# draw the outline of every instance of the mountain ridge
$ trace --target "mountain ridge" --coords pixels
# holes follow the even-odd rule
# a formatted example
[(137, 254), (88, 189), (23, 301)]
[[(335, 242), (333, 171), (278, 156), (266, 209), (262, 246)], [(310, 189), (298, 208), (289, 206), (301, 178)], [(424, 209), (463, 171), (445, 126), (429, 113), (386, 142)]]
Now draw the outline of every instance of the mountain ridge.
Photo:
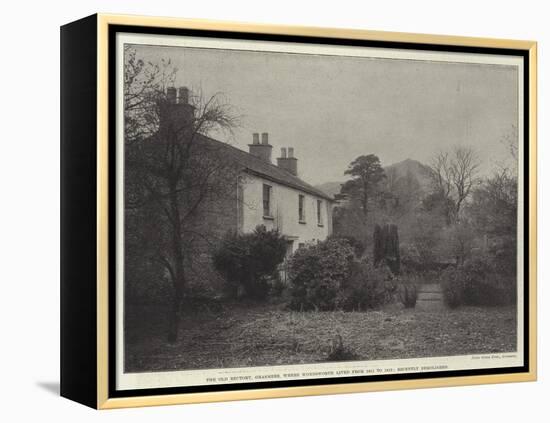
[[(430, 178), (429, 174), (430, 170), (430, 167), (414, 159), (407, 158), (399, 162), (388, 165), (383, 167), (388, 178), (390, 173), (393, 173), (392, 177), (396, 178), (401, 178), (410, 175), (414, 176), (417, 180), (422, 190), (426, 192), (429, 190)], [(340, 192), (340, 188), (344, 181), (328, 181), (324, 183), (315, 185), (316, 188), (324, 192), (328, 195), (332, 197)]]

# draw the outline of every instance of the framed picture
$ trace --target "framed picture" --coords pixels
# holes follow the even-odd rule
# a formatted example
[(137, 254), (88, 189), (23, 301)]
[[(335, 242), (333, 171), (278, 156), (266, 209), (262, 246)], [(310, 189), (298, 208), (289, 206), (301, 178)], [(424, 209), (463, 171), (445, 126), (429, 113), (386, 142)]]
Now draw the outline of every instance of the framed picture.
[(108, 408), (536, 380), (536, 42), (317, 28), (257, 25), (164, 18), (94, 15), (61, 27), (61, 175), (62, 263), (61, 286), (61, 395), (95, 408)]

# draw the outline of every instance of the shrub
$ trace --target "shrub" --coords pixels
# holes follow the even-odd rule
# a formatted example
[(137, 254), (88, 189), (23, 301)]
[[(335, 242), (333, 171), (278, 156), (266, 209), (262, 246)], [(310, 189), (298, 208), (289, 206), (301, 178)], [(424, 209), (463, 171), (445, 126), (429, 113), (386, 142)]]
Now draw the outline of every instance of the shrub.
[(213, 263), (216, 270), (221, 273), (226, 282), (226, 293), (235, 298), (241, 290), (243, 295), (252, 299), (263, 300), (267, 297), (270, 290), (270, 281), (277, 277), (277, 267), (284, 259), (286, 252), (286, 240), (275, 230), (267, 231), (264, 225), (259, 225), (252, 233), (242, 234), (230, 232), (226, 235), (221, 244), (213, 254)]
[(191, 313), (204, 311), (212, 313), (219, 313), (223, 308), (223, 303), (221, 297), (208, 292), (208, 290), (202, 287), (190, 286), (186, 291), (181, 303), (181, 306), (186, 313)]
[(339, 333), (332, 339), (327, 359), (327, 361), (331, 362), (338, 361), (350, 361), (359, 360), (359, 356), (353, 351), (348, 347), (344, 345), (342, 337)]
[(336, 304), (337, 308), (347, 311), (362, 311), (368, 309), (376, 308), (391, 301), (396, 288), (391, 272), (387, 266), (380, 266), (376, 267), (370, 262), (364, 260), (362, 261), (354, 261), (351, 266), (350, 276), (344, 283), (343, 288), (338, 294)]
[(346, 240), (350, 245), (352, 247), (356, 257), (360, 258), (362, 257), (364, 253), (366, 248), (365, 243), (356, 237), (355, 236), (341, 235), (331, 235), (331, 238), (335, 239), (339, 239)]
[(403, 244), (400, 246), (401, 268), (402, 273), (408, 273), (419, 272), (423, 270), (422, 264), (420, 260), (420, 254), (417, 248), (414, 244)]
[(442, 284), (441, 282), (444, 303), (450, 308), (455, 308), (463, 304), (464, 283), (460, 272), (457, 268), (451, 267), (444, 270), (441, 275)]
[(286, 285), (280, 276), (279, 272), (275, 272), (270, 276), (269, 276), (267, 281), (269, 286), (269, 296), (273, 298), (276, 297), (281, 297), (285, 291)]
[(330, 238), (322, 242), (298, 249), (289, 260), (288, 271), (290, 286), (291, 301), (289, 305), (291, 309), (300, 310), (333, 310), (336, 305), (337, 295), (350, 275), (351, 265), (354, 259), (353, 249), (346, 239)]
[(374, 229), (373, 238), (374, 243), (373, 254), (374, 264), (377, 265), (384, 263), (391, 269), (394, 274), (400, 274), (400, 256), (398, 230), (397, 226), (394, 224), (388, 224), (381, 226), (376, 224)]
[(447, 305), (451, 307), (456, 307), (460, 305), (469, 305), (492, 306), (497, 305), (510, 304), (515, 302), (515, 279), (506, 274), (501, 273), (495, 263), (494, 258), (487, 256), (479, 256), (472, 259), (465, 261), (464, 264), (451, 268), (446, 269), (442, 274), (442, 283), (444, 299)]
[(404, 305), (405, 308), (415, 308), (418, 296), (417, 281), (417, 277), (412, 275), (401, 276), (401, 283), (397, 291), (399, 298), (400, 302)]

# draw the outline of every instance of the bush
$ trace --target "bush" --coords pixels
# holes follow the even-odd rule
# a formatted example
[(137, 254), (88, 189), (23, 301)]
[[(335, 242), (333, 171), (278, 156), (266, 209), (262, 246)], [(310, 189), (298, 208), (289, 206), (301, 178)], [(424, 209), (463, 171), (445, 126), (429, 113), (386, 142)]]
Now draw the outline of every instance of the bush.
[(443, 298), (446, 305), (450, 308), (455, 308), (463, 304), (464, 282), (460, 270), (453, 267), (450, 267), (443, 271), (441, 275), (442, 281), (441, 285), (442, 287)]
[(282, 280), (278, 271), (269, 276), (267, 281), (269, 286), (269, 294), (270, 298), (274, 298), (282, 296), (285, 290), (286, 286), (285, 282)]
[(343, 361), (354, 361), (359, 360), (359, 356), (353, 351), (348, 347), (344, 345), (342, 337), (339, 333), (332, 339), (328, 355), (326, 360), (330, 362)]
[(286, 240), (275, 230), (267, 231), (264, 225), (259, 225), (252, 233), (244, 234), (238, 234), (234, 232), (229, 232), (213, 255), (213, 263), (215, 268), (224, 278), (226, 282), (226, 293), (234, 298), (241, 292), (248, 298), (259, 300), (267, 299), (273, 281), (277, 278), (277, 267), (284, 259), (286, 252)]
[(333, 310), (336, 306), (337, 295), (350, 275), (351, 265), (354, 259), (354, 250), (346, 239), (330, 238), (322, 242), (298, 249), (289, 260), (288, 269), (288, 274), (290, 282), (290, 293), (292, 298), (289, 305), (291, 309), (300, 310)]
[(365, 251), (366, 247), (364, 242), (357, 238), (353, 236), (341, 235), (331, 235), (332, 240), (333, 239), (339, 239), (346, 240), (350, 245), (352, 247), (356, 257), (360, 259), (363, 255)]
[(397, 291), (399, 298), (400, 302), (404, 305), (405, 308), (415, 308), (418, 297), (418, 288), (417, 290), (418, 282), (417, 283), (418, 276), (408, 275), (400, 277), (401, 283)]
[(374, 266), (369, 260), (355, 260), (353, 249), (348, 240), (341, 238), (330, 238), (326, 241), (297, 250), (289, 261), (289, 273), (291, 301), (289, 305), (291, 309), (304, 311), (311, 310), (318, 310), (322, 311), (339, 309), (346, 311), (361, 311), (379, 307), (393, 300), (397, 287), (392, 273), (387, 266)]
[(351, 270), (349, 278), (344, 283), (343, 288), (338, 294), (336, 302), (337, 308), (347, 311), (361, 311), (376, 308), (391, 301), (395, 292), (396, 288), (391, 271), (385, 266), (380, 266), (376, 267), (370, 262), (364, 260), (362, 261), (354, 261), (351, 266)]
[(382, 226), (376, 224), (374, 229), (373, 238), (374, 245), (373, 252), (374, 265), (378, 265), (383, 262), (388, 266), (395, 275), (400, 274), (400, 253), (399, 244), (398, 229), (395, 224), (386, 224)]
[(449, 268), (442, 272), (442, 284), (444, 299), (446, 304), (451, 307), (456, 307), (460, 305), (468, 305), (491, 306), (509, 304), (515, 303), (516, 299), (515, 290), (515, 278), (511, 278), (510, 275), (502, 274), (495, 264), (494, 258), (486, 256), (480, 256), (465, 262), (461, 265), (455, 267)]

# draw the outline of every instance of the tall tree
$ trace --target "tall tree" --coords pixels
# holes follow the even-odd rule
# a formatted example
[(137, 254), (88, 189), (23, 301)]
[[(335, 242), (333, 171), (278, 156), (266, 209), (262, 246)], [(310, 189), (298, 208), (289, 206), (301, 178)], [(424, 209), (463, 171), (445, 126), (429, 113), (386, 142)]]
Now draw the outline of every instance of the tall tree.
[(478, 173), (479, 171), (479, 162), (476, 156), (474, 149), (470, 147), (457, 146), (453, 148), (451, 152), (441, 152), (435, 155), (431, 161), (430, 166), (430, 175), (432, 182), (432, 192), (423, 203), (433, 205), (437, 204), (437, 208), (444, 214), (448, 224), (456, 222), (460, 220), (460, 214), (464, 203), (471, 194), (473, 189), (479, 181)]
[(461, 207), (466, 199), (469, 197), (474, 187), (479, 181), (478, 175), (479, 167), (479, 162), (475, 155), (475, 151), (469, 147), (456, 147), (453, 152), (453, 159), (451, 162), (451, 180), (454, 187), (456, 197), (455, 202), (456, 205), (455, 214), (458, 220), (460, 216)]
[(478, 186), (474, 190), (472, 196), (472, 201), (468, 209), (469, 213), (472, 217), (476, 226), (479, 231), (493, 237), (509, 237), (515, 240), (517, 227), (517, 204), (518, 200), (517, 195), (517, 179), (514, 174), (506, 169), (501, 169), (495, 171), (491, 176), (487, 178)]
[(136, 51), (129, 47), (125, 51), (125, 84), (124, 91), (126, 195), (125, 209), (127, 217), (138, 216), (144, 208), (154, 206), (157, 213), (155, 220), (143, 222), (147, 227), (154, 225), (158, 233), (152, 248), (155, 252), (155, 259), (163, 266), (171, 281), (173, 296), (169, 313), (168, 341), (177, 341), (181, 304), (188, 280), (185, 264), (189, 259), (186, 246), (197, 227), (193, 223), (198, 211), (206, 202), (229, 195), (228, 184), (236, 180), (231, 174), (233, 170), (222, 157), (223, 153), (213, 145), (199, 141), (212, 131), (231, 131), (237, 123), (237, 117), (219, 93), (206, 99), (199, 93), (192, 93), (183, 87), (178, 90), (173, 86), (177, 72), (168, 61), (159, 64), (145, 63), (136, 57)]
[(424, 209), (428, 211), (435, 211), (441, 213), (449, 226), (455, 219), (454, 211), (456, 210), (455, 202), (452, 196), (452, 164), (448, 152), (438, 152), (432, 159), (430, 163), (430, 175), (432, 186), (432, 192), (423, 200)]
[(380, 189), (379, 184), (386, 177), (384, 170), (381, 166), (379, 158), (373, 154), (359, 156), (353, 161), (345, 172), (344, 175), (349, 175), (353, 178), (344, 183), (341, 188), (341, 192), (350, 196), (351, 200), (359, 202), (363, 215), (366, 221), (369, 210), (369, 203)]

